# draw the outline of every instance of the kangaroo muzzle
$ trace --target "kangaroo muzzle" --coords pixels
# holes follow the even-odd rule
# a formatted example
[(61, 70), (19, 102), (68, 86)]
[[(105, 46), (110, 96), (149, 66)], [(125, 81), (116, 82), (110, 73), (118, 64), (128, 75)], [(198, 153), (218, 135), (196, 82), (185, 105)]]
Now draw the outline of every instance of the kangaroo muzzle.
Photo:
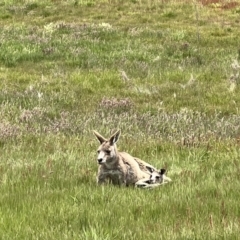
[(102, 164), (103, 160), (102, 158), (101, 158), (97, 160), (98, 162), (98, 164)]

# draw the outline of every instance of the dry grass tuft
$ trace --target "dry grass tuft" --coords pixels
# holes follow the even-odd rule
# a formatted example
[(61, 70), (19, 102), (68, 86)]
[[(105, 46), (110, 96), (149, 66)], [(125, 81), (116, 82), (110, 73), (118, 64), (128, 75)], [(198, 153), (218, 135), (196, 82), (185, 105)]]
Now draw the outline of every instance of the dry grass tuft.
[(21, 122), (29, 122), (35, 120), (36, 118), (41, 119), (43, 115), (46, 110), (39, 107), (36, 107), (31, 110), (30, 110), (23, 109), (20, 115), (19, 120)]
[(133, 105), (132, 101), (128, 98), (119, 99), (115, 98), (107, 98), (105, 97), (101, 100), (100, 105), (101, 107), (112, 108), (119, 108), (124, 107), (131, 108)]
[(9, 123), (10, 122), (0, 122), (0, 138), (1, 140), (8, 139), (18, 136), (20, 132), (20, 128), (17, 125)]

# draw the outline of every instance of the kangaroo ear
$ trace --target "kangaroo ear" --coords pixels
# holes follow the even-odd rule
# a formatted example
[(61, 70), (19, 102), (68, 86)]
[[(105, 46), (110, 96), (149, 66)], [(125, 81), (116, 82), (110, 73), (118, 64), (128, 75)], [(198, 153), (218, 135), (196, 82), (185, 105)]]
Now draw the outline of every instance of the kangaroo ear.
[(165, 174), (166, 170), (167, 169), (161, 169), (159, 173), (161, 174), (159, 175), (161, 175)]
[(119, 129), (118, 131), (113, 134), (110, 138), (109, 140), (110, 144), (110, 145), (114, 145), (119, 139), (121, 132)]
[(154, 171), (155, 170), (151, 167), (147, 166), (145, 167), (147, 168), (149, 172), (153, 173)]
[(96, 131), (93, 130), (94, 135), (95, 135), (101, 144), (102, 144), (102, 143), (107, 141), (107, 139), (106, 139), (100, 134)]

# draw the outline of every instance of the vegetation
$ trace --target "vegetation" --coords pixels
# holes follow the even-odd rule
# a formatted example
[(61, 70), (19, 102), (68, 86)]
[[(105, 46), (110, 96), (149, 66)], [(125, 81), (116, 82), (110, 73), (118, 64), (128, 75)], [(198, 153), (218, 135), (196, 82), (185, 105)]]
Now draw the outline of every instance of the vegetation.
[[(162, 0), (42, 0), (5, 0), (0, 3), (0, 146), (1, 150), (0, 205), (0, 239), (87, 239), (91, 240), (124, 239), (238, 239), (240, 228), (239, 193), (240, 183), (240, 118), (239, 111), (240, 91), (239, 80), (240, 64), (240, 0), (196, 0), (192, 1)], [(146, 161), (159, 168), (166, 167), (173, 183), (151, 190), (96, 185), (96, 174), (97, 170), (96, 153), (98, 143), (92, 133), (93, 128), (107, 137), (117, 129), (123, 130), (117, 147)]]

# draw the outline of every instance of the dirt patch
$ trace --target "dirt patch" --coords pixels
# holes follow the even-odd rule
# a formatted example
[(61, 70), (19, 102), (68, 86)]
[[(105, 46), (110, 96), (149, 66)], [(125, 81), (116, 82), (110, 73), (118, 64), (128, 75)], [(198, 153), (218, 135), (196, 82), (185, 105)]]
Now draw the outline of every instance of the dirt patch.
[(223, 4), (222, 8), (225, 9), (231, 9), (235, 8), (240, 4), (236, 2), (231, 2)]
[(203, 5), (207, 5), (221, 3), (224, 1), (220, 0), (199, 0), (199, 3), (200, 1)]
[(236, 8), (239, 4), (239, 3), (235, 1), (229, 2), (226, 3), (224, 0), (200, 0), (198, 1), (202, 3), (202, 5), (206, 6), (216, 4), (216, 7), (227, 10), (227, 9), (231, 9)]

